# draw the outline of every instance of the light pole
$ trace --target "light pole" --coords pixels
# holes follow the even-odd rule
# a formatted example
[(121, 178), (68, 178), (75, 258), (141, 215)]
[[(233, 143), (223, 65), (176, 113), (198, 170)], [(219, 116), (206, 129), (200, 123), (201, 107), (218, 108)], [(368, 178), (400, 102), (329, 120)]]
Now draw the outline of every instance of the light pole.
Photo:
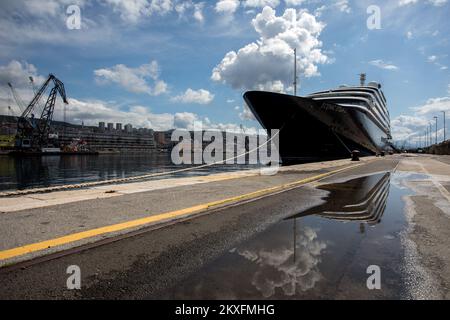
[(434, 117), (435, 121), (435, 142), (437, 146), (438, 142), (437, 139), (438, 133), (438, 128), (437, 130), (438, 124), (438, 117), (436, 116)]
[(429, 126), (429, 130), (430, 146), (434, 145), (433, 144), (432, 139), (432, 124), (430, 121)]
[(446, 140), (446, 112), (444, 111), (442, 111), (443, 115), (444, 129), (444, 143)]

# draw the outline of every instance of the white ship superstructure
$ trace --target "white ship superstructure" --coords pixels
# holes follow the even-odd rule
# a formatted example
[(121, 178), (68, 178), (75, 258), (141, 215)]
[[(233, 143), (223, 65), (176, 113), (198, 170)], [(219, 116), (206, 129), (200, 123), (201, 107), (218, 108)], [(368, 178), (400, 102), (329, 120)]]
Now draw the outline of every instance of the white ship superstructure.
[(307, 96), (309, 98), (319, 101), (331, 103), (348, 108), (355, 108), (367, 114), (371, 119), (375, 123), (391, 138), (390, 115), (387, 106), (387, 102), (380, 84), (376, 82), (371, 82), (365, 85), (365, 75), (361, 74), (361, 86), (357, 86), (355, 87), (343, 85), (336, 89), (314, 93)]

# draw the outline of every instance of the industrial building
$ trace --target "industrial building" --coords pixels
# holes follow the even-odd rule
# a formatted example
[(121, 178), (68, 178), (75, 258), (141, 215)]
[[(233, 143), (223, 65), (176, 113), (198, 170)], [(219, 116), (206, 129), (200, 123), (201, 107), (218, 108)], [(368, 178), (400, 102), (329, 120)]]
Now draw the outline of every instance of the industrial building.
[[(89, 150), (100, 152), (150, 152), (156, 150), (156, 147), (152, 129), (142, 128), (133, 128), (131, 124), (126, 124), (123, 130), (121, 122), (116, 124), (111, 123), (99, 122), (99, 126), (94, 126), (76, 125), (68, 123), (52, 121), (52, 130), (59, 135), (59, 143), (62, 145), (68, 145), (76, 139), (80, 139), (86, 142)], [(16, 133), (17, 118), (10, 116), (0, 116), (1, 135), (11, 137), (13, 137)]]
[[(52, 133), (58, 134), (58, 143), (62, 146), (67, 146), (76, 140), (81, 140), (86, 143), (87, 150), (95, 152), (150, 152), (154, 151), (163, 152), (170, 152), (178, 142), (171, 140), (174, 129), (165, 131), (156, 131), (146, 128), (135, 128), (130, 124), (98, 122), (98, 126), (92, 126), (78, 125), (56, 121), (52, 121)], [(14, 147), (14, 139), (17, 128), (17, 117), (0, 115), (0, 148), (6, 149)], [(245, 143), (246, 150), (249, 150), (249, 140), (242, 134), (235, 134), (236, 137), (243, 135)], [(222, 132), (224, 151), (226, 150), (227, 136), (225, 132)], [(201, 144), (203, 149), (211, 142), (202, 140)], [(191, 138), (194, 138), (194, 132), (190, 131)], [(232, 142), (234, 145), (237, 141)]]

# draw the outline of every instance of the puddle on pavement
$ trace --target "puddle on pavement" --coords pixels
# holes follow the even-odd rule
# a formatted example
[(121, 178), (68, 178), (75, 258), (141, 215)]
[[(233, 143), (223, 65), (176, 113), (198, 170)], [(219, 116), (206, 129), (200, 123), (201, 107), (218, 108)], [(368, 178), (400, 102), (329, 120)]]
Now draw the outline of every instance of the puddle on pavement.
[[(320, 186), (319, 188), (329, 192), (324, 204), (287, 218), (251, 239), (241, 244), (207, 265), (168, 292), (166, 298), (179, 299), (364, 299), (387, 298), (400, 299), (407, 296), (404, 274), (402, 269), (404, 256), (401, 236), (407, 225), (402, 197), (413, 194), (402, 182), (406, 177), (384, 172), (351, 180), (346, 182)], [(369, 290), (366, 283), (369, 276), (366, 268), (374, 264), (381, 268), (381, 290)]]

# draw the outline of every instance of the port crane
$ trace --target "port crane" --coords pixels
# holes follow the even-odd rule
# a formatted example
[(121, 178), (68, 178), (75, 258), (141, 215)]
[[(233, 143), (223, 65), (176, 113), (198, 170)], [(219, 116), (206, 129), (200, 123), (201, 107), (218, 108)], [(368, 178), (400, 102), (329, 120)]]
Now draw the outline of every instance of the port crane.
[(23, 101), (20, 97), (19, 95), (13, 86), (9, 81), (8, 84), (8, 85), (12, 93), (13, 98), (17, 105), (21, 113), (23, 113), (24, 109), (25, 109), (25, 105)]
[[(38, 149), (39, 152), (43, 147), (48, 147), (51, 123), (53, 119), (53, 115), (57, 96), (59, 92), (64, 104), (68, 104), (64, 84), (52, 74), (50, 74), (47, 79), (35, 94), (33, 98), (21, 115), (18, 120), (17, 126), (16, 145), (19, 149)], [(50, 84), (54, 84), (52, 88), (45, 104), (42, 109), (40, 117), (36, 119), (35, 114), (39, 106), (39, 102)]]

